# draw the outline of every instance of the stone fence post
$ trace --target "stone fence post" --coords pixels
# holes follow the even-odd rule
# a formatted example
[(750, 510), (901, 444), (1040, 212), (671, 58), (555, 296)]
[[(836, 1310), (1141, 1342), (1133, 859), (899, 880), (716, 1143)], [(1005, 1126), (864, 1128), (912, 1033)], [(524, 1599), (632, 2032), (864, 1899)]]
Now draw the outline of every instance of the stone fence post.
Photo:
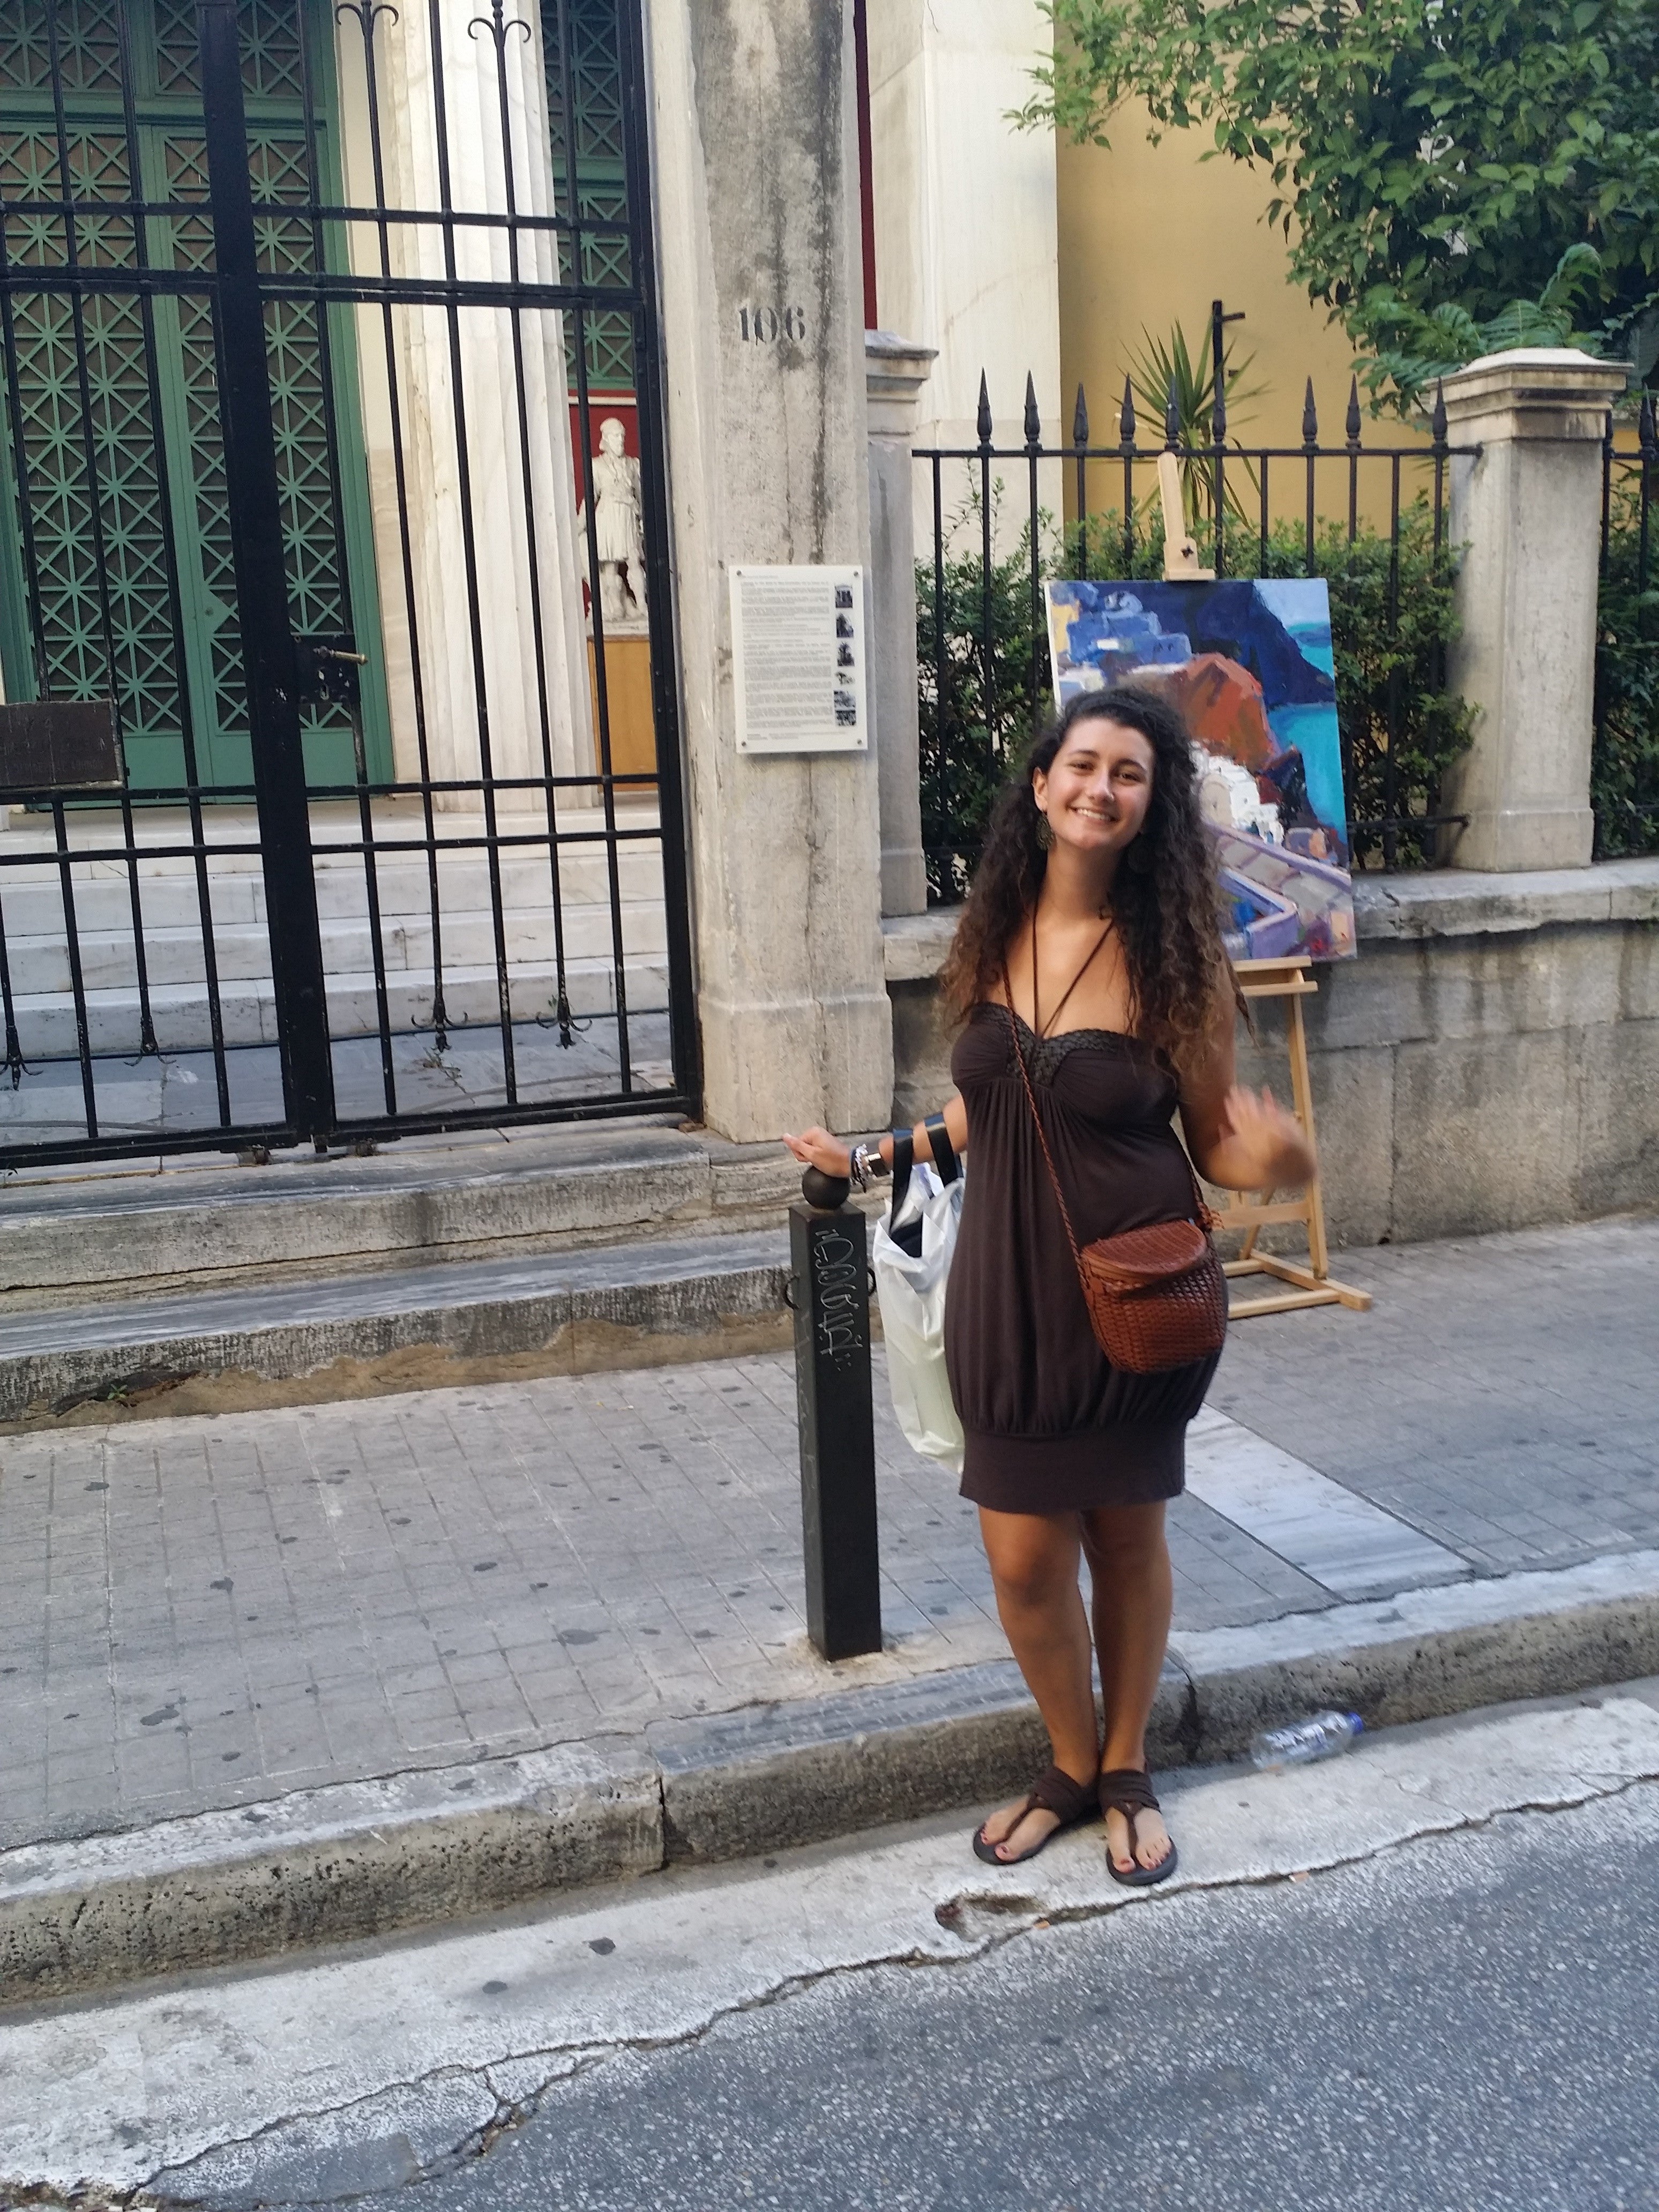
[(879, 788), (882, 912), (889, 916), (921, 913), (927, 908), (927, 878), (921, 841), (912, 447), (916, 428), (919, 396), (938, 349), (914, 344), (885, 331), (866, 332), (872, 554), (869, 582), (875, 732)]
[(1451, 852), (1455, 866), (1492, 872), (1581, 866), (1590, 860), (1594, 824), (1589, 804), (1602, 447), (1608, 405), (1626, 388), (1627, 369), (1571, 349), (1522, 349), (1475, 361), (1444, 382), (1449, 442), (1479, 453), (1454, 453), (1449, 468), (1449, 540), (1461, 554), (1457, 597), (1462, 629), (1448, 671), (1451, 684), (1476, 710), (1474, 744), (1447, 775), (1443, 808), (1471, 817)]

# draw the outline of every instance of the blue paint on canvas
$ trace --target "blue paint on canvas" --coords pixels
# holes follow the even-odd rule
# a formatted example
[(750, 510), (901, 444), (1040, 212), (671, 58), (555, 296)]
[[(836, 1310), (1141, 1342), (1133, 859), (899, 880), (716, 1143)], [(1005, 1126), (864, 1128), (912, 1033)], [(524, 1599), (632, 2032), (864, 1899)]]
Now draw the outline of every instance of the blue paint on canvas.
[(1224, 579), (1204, 583), (1061, 581), (1046, 586), (1055, 698), (1060, 705), (1080, 692), (1127, 681), (1157, 684), (1182, 708), (1200, 759), (1202, 802), (1220, 843), (1224, 884), (1234, 903), (1234, 957), (1337, 957), (1355, 949), (1328, 586), (1322, 579)]

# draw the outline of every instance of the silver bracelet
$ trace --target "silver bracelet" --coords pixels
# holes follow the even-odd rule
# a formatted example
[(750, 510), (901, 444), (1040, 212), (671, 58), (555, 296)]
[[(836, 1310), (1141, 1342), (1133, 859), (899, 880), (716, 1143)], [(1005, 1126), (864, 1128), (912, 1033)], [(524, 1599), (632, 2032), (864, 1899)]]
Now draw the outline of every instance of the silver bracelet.
[(882, 1160), (878, 1149), (860, 1142), (851, 1153), (852, 1176), (860, 1192), (867, 1192), (873, 1180), (886, 1176), (890, 1171), (887, 1164)]

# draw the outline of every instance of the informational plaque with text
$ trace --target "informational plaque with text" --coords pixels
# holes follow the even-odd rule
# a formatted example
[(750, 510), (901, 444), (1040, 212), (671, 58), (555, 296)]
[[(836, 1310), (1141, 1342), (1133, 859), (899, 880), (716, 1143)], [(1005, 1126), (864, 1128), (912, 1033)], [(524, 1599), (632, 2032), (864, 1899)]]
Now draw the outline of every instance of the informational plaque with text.
[(861, 567), (742, 565), (731, 569), (731, 599), (738, 751), (751, 754), (866, 750), (868, 739), (863, 578)]

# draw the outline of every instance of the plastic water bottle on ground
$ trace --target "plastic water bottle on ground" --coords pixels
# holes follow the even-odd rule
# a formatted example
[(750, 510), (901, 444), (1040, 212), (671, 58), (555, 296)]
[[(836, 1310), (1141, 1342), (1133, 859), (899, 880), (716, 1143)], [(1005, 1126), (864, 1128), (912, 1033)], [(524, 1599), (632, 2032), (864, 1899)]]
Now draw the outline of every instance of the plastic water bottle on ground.
[(1364, 1723), (1358, 1714), (1327, 1711), (1286, 1726), (1261, 1731), (1254, 1737), (1251, 1750), (1254, 1765), (1261, 1771), (1310, 1764), (1335, 1756), (1347, 1750), (1363, 1731)]

